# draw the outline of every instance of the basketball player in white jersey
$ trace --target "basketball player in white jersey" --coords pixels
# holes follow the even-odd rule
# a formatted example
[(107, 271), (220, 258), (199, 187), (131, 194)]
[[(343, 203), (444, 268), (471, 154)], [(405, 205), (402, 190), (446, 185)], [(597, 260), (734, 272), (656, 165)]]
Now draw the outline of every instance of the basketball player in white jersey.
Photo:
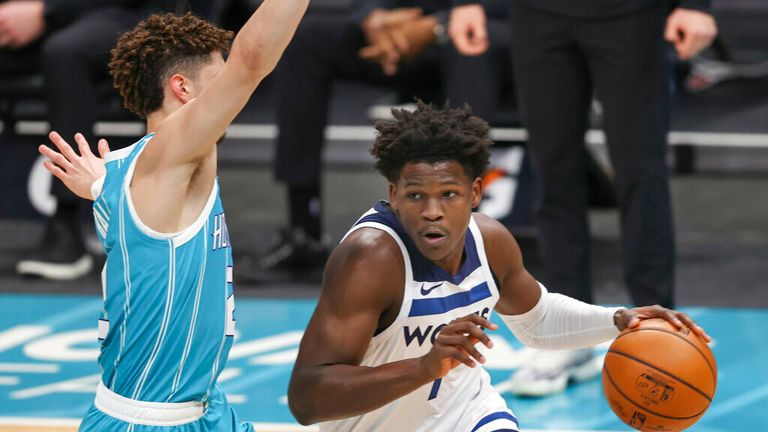
[(654, 306), (629, 309), (594, 306), (549, 292), (524, 269), (519, 247), (509, 230), (493, 219), (471, 211), (481, 202), (482, 190), (481, 176), (489, 160), (488, 125), (465, 109), (435, 109), (420, 103), (415, 112), (394, 110), (394, 120), (377, 123), (378, 136), (372, 150), (378, 170), (389, 180), (389, 202), (381, 201), (359, 219), (328, 259), (320, 300), (303, 337), (289, 387), (289, 407), (302, 425), (320, 422), (320, 431), (393, 431), (482, 432), (519, 430), (517, 419), (491, 385), (489, 376), (481, 366), (485, 359), (474, 345), (479, 342), (492, 350), (492, 343), (484, 331), (497, 329), (488, 319), (494, 309), (521, 342), (529, 346), (554, 349), (592, 346), (615, 337), (621, 329), (637, 326), (640, 320), (661, 316), (679, 328), (686, 325), (708, 340), (706, 333), (683, 313)]
[(237, 35), (225, 60), (232, 34), (191, 15), (152, 15), (121, 37), (111, 56), (110, 71), (127, 107), (147, 121), (148, 134), (132, 146), (106, 154), (105, 142), (99, 145), (103, 160), (91, 154), (81, 134), (76, 137), (82, 155), (78, 155), (57, 133), (50, 134), (61, 154), (41, 145), (40, 151), (51, 159), (45, 166), (78, 195), (94, 200), (95, 228), (107, 255), (102, 277), (104, 304), (99, 321), (101, 379), (93, 405), (80, 425), (80, 431), (174, 432), (253, 431), (251, 424), (240, 423), (216, 380), (225, 366), (235, 331), (231, 243), (228, 234), (217, 181), (217, 144), (263, 78), (271, 72), (292, 36), (309, 0), (265, 0)]

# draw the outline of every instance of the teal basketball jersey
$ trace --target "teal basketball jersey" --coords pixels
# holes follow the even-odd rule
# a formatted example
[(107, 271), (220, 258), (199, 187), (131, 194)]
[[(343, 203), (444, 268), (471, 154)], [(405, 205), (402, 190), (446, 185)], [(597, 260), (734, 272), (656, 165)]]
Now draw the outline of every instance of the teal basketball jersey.
[[(211, 431), (250, 430), (239, 424), (216, 380), (225, 365), (235, 331), (232, 254), (229, 235), (219, 194), (218, 179), (214, 184), (203, 210), (193, 225), (177, 233), (159, 233), (143, 224), (132, 204), (130, 185), (137, 159), (154, 135), (149, 134), (131, 146), (108, 154), (105, 158), (107, 173), (100, 193), (93, 203), (96, 230), (107, 256), (101, 276), (104, 302), (99, 322), (101, 385), (94, 405), (81, 425), (81, 430), (113, 430), (130, 425), (130, 430), (154, 430), (152, 425), (175, 425), (181, 430)], [(195, 421), (189, 423), (166, 416), (166, 411), (190, 405), (193, 413), (199, 408)], [(144, 423), (140, 408), (136, 417), (132, 411), (135, 404), (159, 410), (156, 417)]]

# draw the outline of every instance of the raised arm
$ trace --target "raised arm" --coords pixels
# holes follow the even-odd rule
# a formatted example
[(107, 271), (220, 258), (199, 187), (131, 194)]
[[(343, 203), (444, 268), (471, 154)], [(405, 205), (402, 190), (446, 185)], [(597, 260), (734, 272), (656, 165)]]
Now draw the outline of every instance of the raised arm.
[(399, 310), (401, 296), (396, 295), (403, 290), (404, 272), (402, 257), (396, 244), (389, 236), (378, 230), (361, 229), (348, 237), (332, 254), (327, 265), (320, 300), (303, 337), (289, 387), (288, 398), (291, 411), (300, 423), (306, 424), (358, 415), (374, 410), (421, 387), (446, 374), (461, 363), (473, 366), (474, 362), (466, 353), (483, 362), (482, 357), (473, 346), (473, 341), (480, 340), (490, 347), (490, 341), (478, 326), (496, 328), (477, 315), (458, 320), (442, 330), (430, 352), (422, 357), (403, 360), (372, 367), (359, 366), (375, 332), (393, 320)]
[(308, 5), (308, 0), (265, 0), (241, 29), (234, 40), (228, 59), (222, 69), (201, 92), (197, 98), (186, 104), (161, 123), (153, 141), (160, 141), (161, 145), (152, 145), (156, 150), (161, 168), (193, 162), (213, 152), (217, 142), (237, 115), (241, 111), (260, 82), (273, 70), (292, 37), (298, 24)]

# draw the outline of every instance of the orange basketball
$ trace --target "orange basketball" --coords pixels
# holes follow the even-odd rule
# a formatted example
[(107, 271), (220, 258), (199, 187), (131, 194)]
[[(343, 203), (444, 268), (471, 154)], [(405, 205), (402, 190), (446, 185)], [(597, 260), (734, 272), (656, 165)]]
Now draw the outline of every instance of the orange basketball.
[(605, 394), (612, 409), (621, 420), (631, 427), (643, 431), (680, 431), (692, 425), (702, 416), (709, 406), (715, 394), (717, 375), (715, 360), (709, 347), (690, 329), (679, 330), (666, 320), (660, 319), (643, 320), (637, 328), (623, 331), (611, 345), (605, 359), (602, 375), (602, 381)]

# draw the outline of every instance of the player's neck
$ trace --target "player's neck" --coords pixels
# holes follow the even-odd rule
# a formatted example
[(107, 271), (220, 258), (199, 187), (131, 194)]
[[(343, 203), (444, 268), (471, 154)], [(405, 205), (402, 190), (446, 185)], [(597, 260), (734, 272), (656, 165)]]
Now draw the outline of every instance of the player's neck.
[(157, 110), (147, 115), (147, 133), (157, 132), (156, 131), (164, 121), (185, 104), (173, 101), (169, 101), (165, 99), (162, 106)]
[(161, 109), (156, 111), (152, 113), (147, 116), (146, 123), (147, 133), (156, 132), (158, 128), (167, 117), (168, 117), (168, 113)]

